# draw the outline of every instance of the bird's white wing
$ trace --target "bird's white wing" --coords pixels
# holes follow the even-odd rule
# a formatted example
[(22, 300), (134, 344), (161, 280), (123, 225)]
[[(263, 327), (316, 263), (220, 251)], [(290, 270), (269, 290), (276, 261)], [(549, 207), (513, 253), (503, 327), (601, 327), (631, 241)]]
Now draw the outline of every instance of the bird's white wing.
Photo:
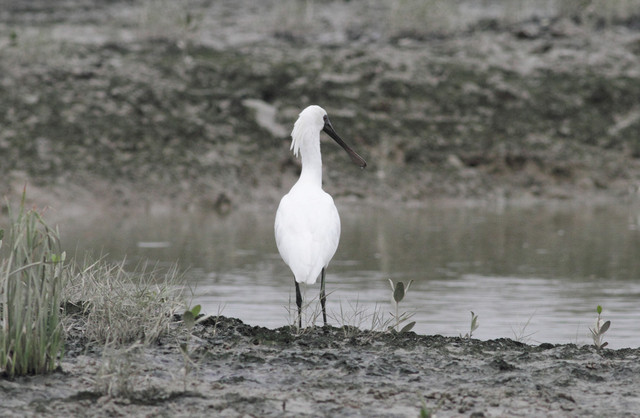
[(276, 243), (281, 256), (285, 262), (291, 269), (297, 281), (311, 284), (315, 282), (323, 267), (328, 265), (338, 246), (340, 234), (340, 219), (332, 199), (328, 194), (324, 193), (311, 196), (302, 194), (286, 194), (281, 201), (276, 215), (275, 226)]
[(279, 252), (284, 262), (288, 265), (290, 265), (290, 260), (294, 255), (296, 240), (296, 227), (300, 221), (296, 219), (296, 212), (289, 195), (289, 193), (282, 198), (276, 213), (275, 223), (274, 225), (276, 244)]

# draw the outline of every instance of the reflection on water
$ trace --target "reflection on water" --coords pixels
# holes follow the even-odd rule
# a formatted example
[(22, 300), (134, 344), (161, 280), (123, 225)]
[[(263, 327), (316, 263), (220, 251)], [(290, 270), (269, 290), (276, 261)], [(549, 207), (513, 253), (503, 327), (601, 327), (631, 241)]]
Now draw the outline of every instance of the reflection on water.
[[(630, 206), (600, 206), (586, 207), (568, 203), (527, 207), (482, 208), (449, 205), (417, 209), (388, 209), (354, 206), (341, 206), (342, 240), (327, 275), (328, 309), (334, 325), (340, 325), (344, 318), (365, 328), (371, 324), (365, 313), (371, 314), (376, 308), (387, 314), (391, 309), (388, 279), (415, 282), (400, 308), (415, 313), (416, 332), (428, 334), (459, 335), (467, 332), (471, 310), (478, 314), (480, 326), (473, 336), (482, 339), (525, 336), (528, 342), (589, 343), (588, 329), (594, 321), (596, 304), (604, 305), (604, 318), (612, 320), (612, 327), (605, 336), (611, 347), (640, 346), (639, 318), (640, 274), (640, 209)], [(110, 258), (121, 259), (126, 253), (128, 260), (150, 259), (165, 263), (178, 261), (183, 268), (188, 268), (188, 280), (195, 287), (196, 303), (202, 303), (206, 313), (238, 317), (251, 324), (275, 327), (291, 322), (293, 277), (278, 255), (273, 236), (274, 207), (263, 211), (237, 212), (225, 218), (209, 215), (182, 215), (111, 219), (101, 219), (89, 225), (61, 225), (61, 232), (68, 248), (78, 243), (79, 248), (108, 253)], [(317, 298), (318, 284), (306, 290), (305, 300)], [(317, 310), (315, 300), (307, 311)], [(354, 311), (364, 311), (354, 319)]]

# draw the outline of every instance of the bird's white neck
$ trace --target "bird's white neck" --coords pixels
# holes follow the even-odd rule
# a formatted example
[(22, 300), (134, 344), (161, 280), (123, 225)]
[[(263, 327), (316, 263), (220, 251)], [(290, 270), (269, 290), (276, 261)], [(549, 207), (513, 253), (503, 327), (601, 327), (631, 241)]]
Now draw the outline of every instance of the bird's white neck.
[(319, 133), (309, 135), (317, 135), (317, 138), (306, 138), (302, 141), (300, 149), (302, 165), (302, 169), (299, 182), (309, 183), (320, 188), (322, 187), (322, 166), (320, 146)]

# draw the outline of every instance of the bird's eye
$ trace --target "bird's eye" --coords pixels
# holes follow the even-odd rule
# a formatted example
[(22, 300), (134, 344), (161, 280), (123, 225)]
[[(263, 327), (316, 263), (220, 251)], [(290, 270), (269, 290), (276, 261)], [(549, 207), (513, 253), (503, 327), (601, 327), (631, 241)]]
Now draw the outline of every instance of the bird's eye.
[(326, 115), (325, 116), (324, 114), (323, 119), (325, 123), (328, 119), (328, 116)]

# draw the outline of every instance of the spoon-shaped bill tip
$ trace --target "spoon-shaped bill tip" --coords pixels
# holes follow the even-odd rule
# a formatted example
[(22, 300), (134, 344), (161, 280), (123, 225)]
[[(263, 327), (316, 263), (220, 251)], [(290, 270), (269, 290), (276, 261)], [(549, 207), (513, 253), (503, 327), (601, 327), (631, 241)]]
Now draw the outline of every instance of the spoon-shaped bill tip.
[(329, 121), (327, 120), (324, 126), (323, 131), (329, 135), (333, 139), (348, 153), (351, 159), (355, 164), (359, 165), (361, 169), (364, 169), (367, 165), (366, 161), (350, 147), (345, 143), (335, 131)]
[(358, 154), (350, 148), (346, 151), (348, 152), (350, 156), (352, 161), (356, 164), (362, 169), (364, 169), (367, 165), (366, 161)]

